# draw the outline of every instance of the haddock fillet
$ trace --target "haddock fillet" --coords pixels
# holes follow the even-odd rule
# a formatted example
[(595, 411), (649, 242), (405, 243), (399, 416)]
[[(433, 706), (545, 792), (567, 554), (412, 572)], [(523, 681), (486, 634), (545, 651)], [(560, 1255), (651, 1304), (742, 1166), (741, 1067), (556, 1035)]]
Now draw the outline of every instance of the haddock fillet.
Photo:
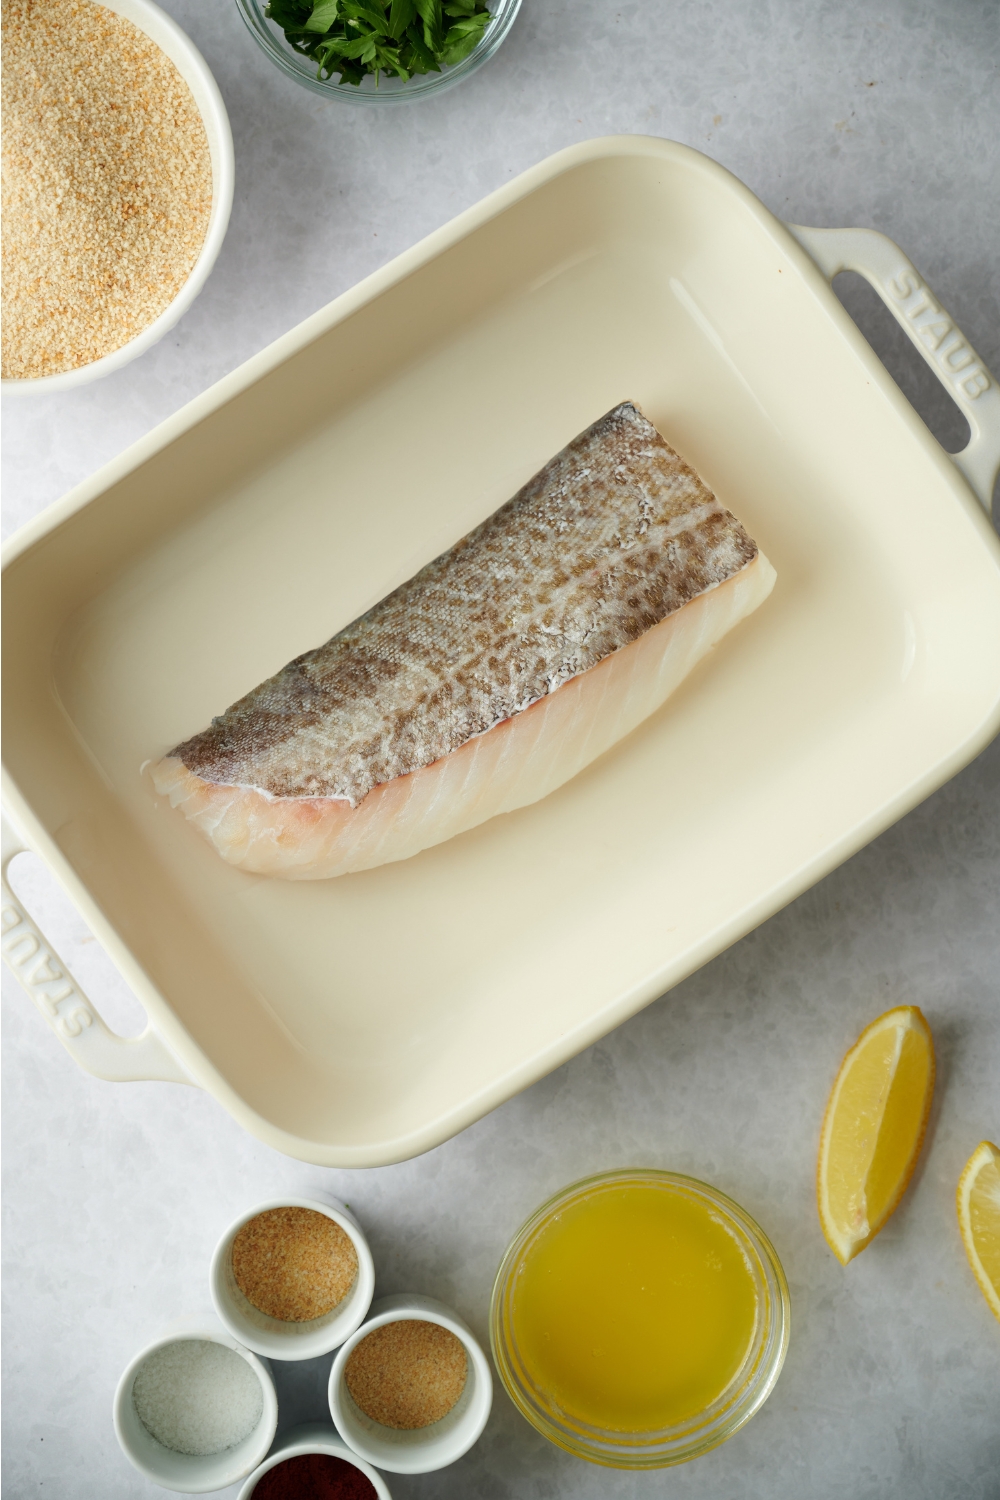
[(226, 860), (247, 871), (293, 879), (326, 878), (406, 858), (498, 815), (537, 801), (573, 777), (655, 711), (711, 647), (768, 596), (775, 571), (741, 526), (631, 402), (615, 408), (574, 440), (490, 518), (324, 645), (299, 657), (153, 766), (155, 788), (202, 830)]

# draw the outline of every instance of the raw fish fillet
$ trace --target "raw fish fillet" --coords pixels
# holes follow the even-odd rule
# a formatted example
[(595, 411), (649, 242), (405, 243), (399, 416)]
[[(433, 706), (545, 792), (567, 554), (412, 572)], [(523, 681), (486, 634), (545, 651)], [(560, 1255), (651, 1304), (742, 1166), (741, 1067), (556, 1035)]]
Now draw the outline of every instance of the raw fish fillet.
[(491, 517), (324, 645), (295, 659), (152, 767), (155, 788), (202, 830), (226, 860), (247, 871), (293, 879), (327, 878), (401, 859), (546, 796), (608, 750), (658, 708), (710, 648), (769, 595), (775, 571), (743, 528), (631, 402), (623, 403), (584, 431)]

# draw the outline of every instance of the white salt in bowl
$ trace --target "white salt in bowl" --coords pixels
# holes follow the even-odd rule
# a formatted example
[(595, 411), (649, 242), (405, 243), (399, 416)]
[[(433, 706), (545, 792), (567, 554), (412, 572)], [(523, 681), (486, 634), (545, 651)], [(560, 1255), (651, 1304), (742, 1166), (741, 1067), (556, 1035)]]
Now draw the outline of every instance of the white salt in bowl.
[(381, 1475), (372, 1467), (343, 1443), (330, 1423), (309, 1423), (292, 1429), (280, 1438), (268, 1458), (252, 1473), (239, 1493), (237, 1500), (251, 1500), (260, 1479), (271, 1470), (290, 1458), (319, 1454), (333, 1456), (351, 1464), (369, 1480), (379, 1500), (392, 1500), (391, 1493)]
[[(214, 1252), (210, 1272), (211, 1294), (217, 1313), (231, 1334), (248, 1348), (261, 1355), (288, 1361), (304, 1360), (331, 1352), (362, 1324), (373, 1298), (375, 1279), (374, 1264), (366, 1237), (353, 1213), (339, 1199), (320, 1200), (286, 1197), (259, 1204), (241, 1215), (225, 1231)], [(352, 1242), (359, 1262), (356, 1281), (342, 1302), (326, 1315), (303, 1323), (285, 1322), (260, 1311), (246, 1298), (236, 1282), (232, 1264), (233, 1242), (242, 1226), (266, 1210), (298, 1206), (325, 1215), (341, 1226)]]
[[(134, 1467), (157, 1485), (176, 1492), (195, 1494), (217, 1491), (242, 1480), (265, 1458), (273, 1440), (277, 1422), (277, 1399), (269, 1364), (249, 1351), (222, 1329), (211, 1315), (178, 1321), (169, 1331), (140, 1350), (126, 1368), (118, 1384), (113, 1405), (114, 1429), (121, 1448)], [(249, 1365), (259, 1383), (262, 1400), (261, 1416), (253, 1430), (239, 1444), (207, 1456), (184, 1454), (165, 1447), (144, 1427), (135, 1406), (134, 1387), (137, 1375), (150, 1356), (163, 1347), (188, 1340), (205, 1341), (231, 1349)]]
[[(341, 1346), (332, 1366), (329, 1383), (329, 1408), (340, 1436), (353, 1451), (373, 1465), (390, 1472), (415, 1474), (436, 1471), (454, 1462), (473, 1446), (485, 1427), (492, 1405), (493, 1379), (487, 1357), (464, 1320), (436, 1299), (416, 1294), (400, 1294), (380, 1299), (372, 1305), (370, 1318)], [(419, 1430), (394, 1430), (370, 1419), (355, 1403), (346, 1385), (345, 1368), (353, 1349), (375, 1329), (390, 1322), (411, 1319), (435, 1323), (451, 1331), (467, 1350), (468, 1370), (465, 1388), (456, 1406), (439, 1421)]]
[(151, 38), (173, 63), (189, 87), (205, 127), (211, 159), (212, 179), (212, 203), (206, 236), (197, 259), (181, 290), (163, 312), (135, 337), (106, 356), (70, 371), (34, 378), (0, 380), (3, 395), (64, 391), (116, 372), (151, 347), (176, 325), (200, 293), (218, 257), (228, 226), (233, 199), (235, 168), (233, 140), (227, 111), (215, 79), (197, 48), (175, 21), (151, 0), (100, 0), (105, 7), (129, 21)]

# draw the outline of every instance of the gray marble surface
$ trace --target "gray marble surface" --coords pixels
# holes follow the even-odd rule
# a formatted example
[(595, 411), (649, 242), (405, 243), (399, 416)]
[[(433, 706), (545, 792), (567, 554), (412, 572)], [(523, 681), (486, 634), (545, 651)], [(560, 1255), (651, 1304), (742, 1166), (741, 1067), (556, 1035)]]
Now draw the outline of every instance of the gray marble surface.
[[(690, 1497), (773, 1500), (852, 1496), (860, 1500), (992, 1500), (1000, 1495), (1000, 1331), (974, 1285), (957, 1235), (953, 1205), (956, 1176), (978, 1140), (1000, 1135), (1000, 742), (945, 788), (808, 894), (609, 1037), (448, 1144), (409, 1164), (356, 1174), (315, 1169), (284, 1159), (244, 1135), (208, 1096), (169, 1085), (104, 1085), (79, 1073), (15, 985), (4, 976), (5, 1257), (4, 1497), (115, 1500), (161, 1493), (131, 1470), (113, 1440), (109, 1403), (118, 1374), (138, 1344), (179, 1312), (207, 1305), (207, 1260), (220, 1230), (244, 1205), (283, 1192), (335, 1192), (352, 1204), (371, 1236), (382, 1291), (421, 1289), (453, 1303), (483, 1336), (492, 1274), (511, 1231), (541, 1198), (576, 1175), (627, 1162), (671, 1167), (709, 1179), (738, 1198), (768, 1230), (787, 1269), (794, 1304), (790, 1355), (774, 1395), (753, 1422), (724, 1447), (682, 1469), (635, 1475), (589, 1468), (545, 1443), (499, 1394), (485, 1438), (458, 1466), (433, 1476), (390, 1480), (395, 1497)], [(71, 393), (7, 406), (4, 453), (6, 525), (11, 530), (272, 338), (513, 174), (568, 143), (619, 130), (669, 136), (702, 149), (740, 175), (778, 215), (803, 223), (875, 225), (903, 245), (994, 370), (1000, 367), (1000, 15), (994, 0), (708, 0), (694, 5), (672, 0), (527, 0), (507, 45), (477, 77), (439, 100), (381, 114), (318, 100), (278, 74), (255, 49), (230, 0), (165, 0), (212, 65), (231, 113), (237, 152), (236, 200), (228, 239), (207, 289), (172, 335), (121, 375)], [(841, 1054), (870, 1017), (899, 1001), (921, 1004), (938, 1039), (939, 1081), (929, 1140), (910, 1193), (882, 1236), (845, 1272), (825, 1248), (812, 1201), (816, 1138), (824, 1099)], [(16, 878), (109, 1019), (127, 1032), (140, 1029), (138, 1007), (84, 928), (29, 860)], [(962, 445), (962, 423), (862, 286), (844, 284), (843, 297), (931, 427), (952, 450)], [(322, 1413), (327, 1360), (278, 1368), (283, 1425)]]

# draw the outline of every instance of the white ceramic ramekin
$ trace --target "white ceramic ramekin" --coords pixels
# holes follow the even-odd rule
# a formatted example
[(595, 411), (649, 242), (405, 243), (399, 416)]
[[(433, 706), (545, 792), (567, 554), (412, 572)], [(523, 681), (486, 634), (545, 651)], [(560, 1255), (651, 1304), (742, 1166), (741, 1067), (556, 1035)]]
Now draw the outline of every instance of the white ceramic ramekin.
[[(374, 1291), (375, 1275), (370, 1248), (357, 1220), (346, 1206), (335, 1198), (325, 1201), (289, 1197), (263, 1202), (248, 1210), (229, 1226), (214, 1251), (210, 1272), (211, 1295), (218, 1315), (234, 1337), (258, 1354), (287, 1361), (296, 1361), (320, 1356), (336, 1348), (361, 1325), (369, 1309)], [(238, 1288), (232, 1268), (232, 1246), (237, 1233), (248, 1221), (267, 1210), (296, 1206), (323, 1214), (335, 1221), (351, 1239), (359, 1261), (356, 1281), (344, 1300), (327, 1315), (303, 1323), (285, 1322), (257, 1310)]]
[[(116, 1436), (125, 1455), (138, 1471), (161, 1487), (178, 1492), (196, 1494), (212, 1492), (237, 1483), (259, 1465), (270, 1448), (277, 1425), (277, 1399), (269, 1365), (232, 1338), (210, 1314), (178, 1321), (170, 1330), (141, 1349), (130, 1362), (119, 1381), (114, 1400), (113, 1417)], [(133, 1387), (138, 1371), (148, 1357), (160, 1347), (186, 1340), (207, 1340), (232, 1349), (248, 1363), (259, 1380), (262, 1396), (262, 1412), (256, 1427), (242, 1442), (217, 1454), (201, 1456), (183, 1454), (166, 1448), (145, 1429), (134, 1406)]]
[(202, 56), (183, 30), (152, 0), (100, 0), (106, 8), (128, 20), (151, 38), (175, 65), (191, 91), (205, 127), (211, 157), (212, 179), (212, 205), (205, 239), (192, 271), (178, 294), (162, 313), (138, 335), (106, 356), (69, 371), (31, 379), (3, 379), (0, 383), (3, 395), (62, 391), (96, 380), (123, 367), (161, 339), (189, 309), (203, 287), (217, 259), (228, 225), (233, 198), (235, 166), (232, 135), (226, 107), (214, 78)]
[[(329, 1402), (333, 1420), (344, 1442), (364, 1459), (386, 1471), (398, 1473), (424, 1473), (440, 1469), (456, 1461), (479, 1439), (491, 1411), (493, 1387), (490, 1366), (482, 1349), (464, 1321), (436, 1299), (416, 1294), (400, 1294), (383, 1298), (372, 1305), (371, 1316), (342, 1346), (333, 1362), (329, 1384)], [(455, 1407), (442, 1420), (422, 1429), (402, 1431), (390, 1429), (372, 1420), (359, 1410), (349, 1393), (344, 1376), (345, 1365), (356, 1345), (376, 1328), (394, 1321), (410, 1319), (435, 1323), (451, 1331), (464, 1345), (468, 1360), (468, 1372), (465, 1390)]]
[(312, 1423), (299, 1426), (284, 1434), (269, 1457), (248, 1477), (236, 1500), (251, 1500), (260, 1479), (269, 1471), (290, 1458), (315, 1454), (331, 1455), (350, 1463), (368, 1478), (379, 1500), (392, 1500), (391, 1493), (380, 1474), (341, 1440), (332, 1426), (327, 1423)]

